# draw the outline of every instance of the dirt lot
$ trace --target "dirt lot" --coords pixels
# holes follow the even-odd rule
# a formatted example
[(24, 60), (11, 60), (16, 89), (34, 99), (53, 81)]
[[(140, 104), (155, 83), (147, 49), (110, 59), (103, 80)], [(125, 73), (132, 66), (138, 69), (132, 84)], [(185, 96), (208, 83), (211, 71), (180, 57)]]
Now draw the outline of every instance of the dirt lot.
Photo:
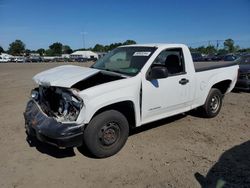
[(222, 184), (229, 181), (233, 184), (250, 185), (250, 142), (250, 93), (232, 93), (226, 96), (222, 110), (218, 117), (211, 119), (203, 119), (191, 114), (177, 116), (154, 123), (133, 131), (124, 148), (115, 156), (105, 159), (92, 159), (85, 150), (72, 149), (60, 150), (45, 144), (38, 143), (31, 147), (26, 141), (26, 135), (24, 131), (24, 125), (23, 112), (31, 89), (35, 86), (32, 80), (32, 76), (41, 71), (60, 64), (52, 64), (0, 64), (0, 117), (1, 121), (0, 132), (0, 187), (21, 187), (25, 188), (30, 187), (42, 188), (57, 187), (148, 187), (197, 187), (206, 186), (209, 182)]

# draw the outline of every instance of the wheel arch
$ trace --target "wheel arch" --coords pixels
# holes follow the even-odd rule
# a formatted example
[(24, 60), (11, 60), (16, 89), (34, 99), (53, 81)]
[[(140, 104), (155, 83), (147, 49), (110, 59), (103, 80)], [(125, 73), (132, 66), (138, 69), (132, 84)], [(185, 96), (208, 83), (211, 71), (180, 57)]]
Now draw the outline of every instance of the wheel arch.
[(127, 119), (129, 124), (129, 128), (132, 128), (136, 126), (136, 114), (135, 105), (133, 101), (127, 100), (126, 101), (114, 102), (116, 103), (109, 104), (100, 108), (94, 112), (92, 116), (89, 118), (89, 122), (90, 121), (97, 115), (105, 111), (110, 110), (116, 110), (123, 114), (126, 118)]
[[(209, 82), (213, 84), (207, 84), (209, 85), (206, 89), (202, 92), (203, 94), (200, 99), (200, 102), (197, 103), (200, 104), (196, 106), (200, 106), (204, 105), (206, 101), (210, 91), (214, 88), (214, 89), (218, 89), (222, 94), (223, 95), (224, 95), (232, 89), (232, 85), (233, 81), (229, 79), (220, 80), (218, 79), (209, 80), (211, 81)], [(202, 105), (200, 105), (201, 103)]]
[(229, 89), (232, 82), (232, 80), (228, 80), (230, 79), (226, 80), (224, 80), (216, 83), (210, 88), (215, 88), (219, 90), (220, 90), (220, 92), (224, 95), (228, 90)]

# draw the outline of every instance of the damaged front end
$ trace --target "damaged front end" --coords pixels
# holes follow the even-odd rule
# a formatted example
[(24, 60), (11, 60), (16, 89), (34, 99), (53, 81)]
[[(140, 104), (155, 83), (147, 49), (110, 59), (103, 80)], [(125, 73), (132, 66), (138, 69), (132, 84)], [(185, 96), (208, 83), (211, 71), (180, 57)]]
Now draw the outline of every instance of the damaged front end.
[(35, 136), (39, 140), (62, 148), (67, 147), (73, 147), (82, 145), (83, 131), (84, 125), (78, 124), (77, 125), (76, 121), (83, 105), (83, 102), (81, 98), (77, 96), (77, 91), (72, 89), (68, 89), (57, 87), (47, 87), (41, 86), (31, 91), (31, 99), (28, 103), (26, 109), (24, 113), (25, 121), (25, 125), (28, 136)]
[(31, 93), (31, 97), (36, 101), (37, 101), (41, 108), (48, 116), (53, 117), (57, 120), (61, 122), (69, 122), (76, 121), (77, 118), (83, 105), (83, 102), (81, 98), (76, 95), (77, 91), (72, 89), (67, 89), (55, 87), (46, 87), (40, 86), (39, 88), (33, 89)]

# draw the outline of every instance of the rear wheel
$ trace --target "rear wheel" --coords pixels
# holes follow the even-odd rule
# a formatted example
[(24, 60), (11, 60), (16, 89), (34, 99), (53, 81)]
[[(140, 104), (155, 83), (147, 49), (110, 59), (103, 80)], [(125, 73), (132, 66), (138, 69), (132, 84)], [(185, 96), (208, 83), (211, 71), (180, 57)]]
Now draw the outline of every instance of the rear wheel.
[(119, 112), (115, 110), (110, 110), (101, 113), (94, 117), (91, 121), (87, 127), (84, 132), (84, 140), (85, 144), (90, 152), (95, 156), (99, 158), (107, 157), (116, 154), (124, 145), (125, 144), (128, 137), (129, 131), (129, 127), (128, 122), (125, 116)]
[(217, 88), (212, 88), (209, 93), (205, 103), (203, 107), (202, 106), (204, 116), (208, 118), (212, 118), (216, 116), (217, 116), (220, 111), (222, 104), (222, 96), (223, 96), (220, 90), (216, 89)]

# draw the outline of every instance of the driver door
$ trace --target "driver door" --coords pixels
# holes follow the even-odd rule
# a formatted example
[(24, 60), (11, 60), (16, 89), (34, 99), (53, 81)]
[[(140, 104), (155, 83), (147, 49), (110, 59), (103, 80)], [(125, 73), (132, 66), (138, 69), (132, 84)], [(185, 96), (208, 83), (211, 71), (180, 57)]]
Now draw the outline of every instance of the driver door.
[(173, 49), (168, 49), (161, 52), (154, 61), (151, 66), (166, 66), (168, 70), (168, 77), (166, 78), (150, 80), (143, 78), (142, 85), (142, 124), (153, 121), (159, 119), (184, 111), (191, 99), (190, 75), (185, 71), (185, 64), (182, 49), (180, 48)]

